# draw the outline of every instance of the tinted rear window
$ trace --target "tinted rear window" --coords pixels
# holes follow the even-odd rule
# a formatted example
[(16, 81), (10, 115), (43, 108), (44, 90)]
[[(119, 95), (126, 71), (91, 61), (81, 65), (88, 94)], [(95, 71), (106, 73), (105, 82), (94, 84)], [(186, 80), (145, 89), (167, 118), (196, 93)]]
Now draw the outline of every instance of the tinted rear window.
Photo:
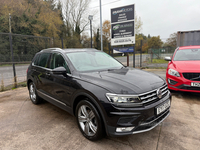
[(39, 66), (47, 68), (48, 67), (47, 64), (48, 66), (48, 61), (50, 54), (48, 53), (44, 53), (40, 55), (39, 62), (36, 64)]

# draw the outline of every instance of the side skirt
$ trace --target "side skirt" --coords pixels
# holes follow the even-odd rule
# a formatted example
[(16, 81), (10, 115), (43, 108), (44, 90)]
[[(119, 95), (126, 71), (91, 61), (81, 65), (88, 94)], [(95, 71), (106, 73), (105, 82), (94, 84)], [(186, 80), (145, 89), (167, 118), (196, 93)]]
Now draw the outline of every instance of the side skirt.
[(38, 90), (37, 89), (38, 96), (49, 102), (58, 107), (66, 111), (72, 115), (73, 115), (73, 113), (72, 108), (71, 108), (64, 103), (46, 94)]

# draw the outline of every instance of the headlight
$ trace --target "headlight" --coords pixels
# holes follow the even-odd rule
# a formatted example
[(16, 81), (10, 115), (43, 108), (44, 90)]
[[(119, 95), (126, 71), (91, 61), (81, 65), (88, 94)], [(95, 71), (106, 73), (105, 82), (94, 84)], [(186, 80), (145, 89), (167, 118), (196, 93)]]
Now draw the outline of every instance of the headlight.
[(106, 93), (106, 97), (107, 97), (109, 101), (118, 106), (130, 106), (130, 107), (134, 105), (135, 106), (139, 106), (137, 105), (141, 106), (142, 104), (138, 96), (136, 95), (126, 95), (118, 94)]
[(180, 75), (176, 70), (170, 69), (168, 70), (168, 74), (173, 76), (180, 77)]

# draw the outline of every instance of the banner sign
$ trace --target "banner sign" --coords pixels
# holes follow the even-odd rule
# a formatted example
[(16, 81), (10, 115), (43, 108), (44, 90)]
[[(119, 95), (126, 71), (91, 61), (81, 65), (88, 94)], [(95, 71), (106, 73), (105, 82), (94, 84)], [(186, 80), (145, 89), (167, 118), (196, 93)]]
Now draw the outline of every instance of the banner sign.
[(113, 48), (113, 50), (118, 51), (123, 53), (134, 52), (134, 47), (115, 47), (117, 48)]
[(130, 6), (126, 6), (117, 8), (111, 9), (111, 22), (113, 23), (117, 22), (121, 22), (125, 21), (134, 20), (134, 5), (128, 5)]
[(135, 44), (135, 38), (134, 27), (135, 29), (134, 20), (134, 5), (128, 5), (130, 6), (125, 6), (117, 8), (111, 9), (111, 45), (113, 46), (120, 45), (124, 45)]
[(133, 44), (135, 43), (134, 32), (134, 21), (130, 21), (130, 22), (121, 23), (113, 24), (111, 25), (112, 29), (111, 28), (112, 32), (112, 45), (120, 45)]

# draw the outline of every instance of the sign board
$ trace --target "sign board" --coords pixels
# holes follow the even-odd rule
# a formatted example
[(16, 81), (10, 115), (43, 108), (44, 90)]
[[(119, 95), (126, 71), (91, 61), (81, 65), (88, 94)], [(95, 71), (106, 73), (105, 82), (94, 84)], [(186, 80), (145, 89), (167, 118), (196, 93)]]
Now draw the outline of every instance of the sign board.
[(125, 53), (134, 52), (134, 47), (117, 47), (112, 49), (115, 51)]
[(127, 22), (121, 23), (111, 24), (112, 38), (111, 36), (112, 41), (112, 45), (122, 45), (133, 44), (135, 43), (134, 30), (134, 21), (129, 21), (131, 22)]
[(134, 20), (134, 5), (128, 5), (130, 6), (126, 6), (117, 8), (111, 9), (111, 22), (113, 23), (117, 22), (121, 22), (125, 21)]
[(111, 9), (111, 45), (113, 46), (120, 45), (124, 45), (135, 44), (135, 40), (134, 25), (134, 5), (128, 5), (130, 6), (125, 6), (117, 8)]

